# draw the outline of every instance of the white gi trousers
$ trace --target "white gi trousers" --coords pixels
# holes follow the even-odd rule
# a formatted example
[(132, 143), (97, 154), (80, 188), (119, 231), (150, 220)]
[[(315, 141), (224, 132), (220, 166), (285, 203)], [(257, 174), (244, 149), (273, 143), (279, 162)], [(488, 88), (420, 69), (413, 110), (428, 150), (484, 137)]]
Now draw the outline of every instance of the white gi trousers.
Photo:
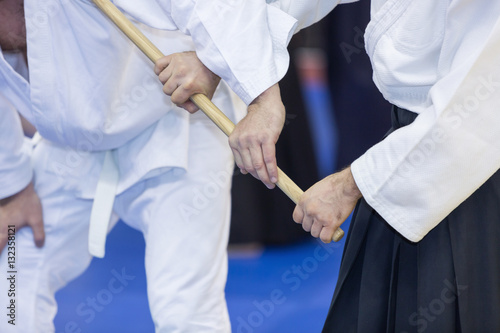
[[(233, 163), (232, 155), (225, 136), (199, 111), (191, 120), (188, 167), (186, 172), (173, 169), (152, 178), (140, 181), (116, 197), (110, 229), (120, 217), (124, 222), (143, 233), (146, 245), (145, 258), (149, 303), (157, 332), (231, 332), (224, 294), (227, 272), (227, 245), (229, 229), (230, 192)], [(89, 218), (93, 200), (81, 199), (46, 166), (53, 152), (61, 148), (47, 141), (43, 141), (34, 148), (33, 159), (35, 174), (35, 188), (42, 201), (46, 238), (44, 247), (39, 249), (34, 246), (32, 231), (27, 227), (16, 232), (16, 264), (19, 268), (16, 278), (16, 326), (9, 325), (3, 313), (0, 323), (0, 332), (47, 333), (55, 331), (53, 320), (58, 309), (53, 295), (60, 289), (85, 271), (92, 259), (88, 251)], [(3, 310), (9, 303), (7, 293), (10, 283), (5, 276), (0, 279), (0, 303)], [(7, 249), (0, 256), (0, 272), (7, 273)]]

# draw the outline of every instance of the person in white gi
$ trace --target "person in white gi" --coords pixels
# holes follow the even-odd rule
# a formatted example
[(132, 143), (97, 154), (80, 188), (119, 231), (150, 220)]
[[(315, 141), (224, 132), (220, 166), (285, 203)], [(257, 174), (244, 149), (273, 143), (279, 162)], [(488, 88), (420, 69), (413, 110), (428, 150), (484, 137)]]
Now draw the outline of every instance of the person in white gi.
[[(106, 19), (90, 1), (47, 0), (1, 0), (0, 5), (1, 56), (0, 61), (0, 134), (3, 143), (0, 147), (0, 246), (7, 244), (8, 226), (15, 225), (15, 263), (10, 267), (8, 248), (3, 249), (0, 259), (0, 270), (4, 273), (15, 270), (15, 296), (2, 291), (1, 304), (15, 304), (13, 315), (0, 321), (0, 332), (54, 332), (53, 319), (57, 310), (54, 293), (84, 271), (92, 259), (88, 251), (89, 219), (100, 176), (105, 182), (118, 177), (111, 189), (113, 214), (107, 228), (111, 229), (119, 218), (143, 233), (146, 243), (146, 266), (149, 302), (157, 332), (229, 332), (230, 328), (224, 295), (227, 266), (226, 250), (230, 201), (229, 193), (233, 161), (226, 137), (201, 113), (192, 115), (178, 108), (165, 96), (148, 60)], [(312, 23), (328, 12), (288, 1), (258, 2), (210, 1), (142, 1), (119, 0), (115, 3), (129, 14), (152, 41), (166, 54), (195, 50), (206, 68), (191, 53), (164, 58), (155, 66), (166, 93), (171, 94), (173, 102), (194, 113), (194, 108), (187, 99), (191, 93), (205, 93), (232, 118), (237, 119), (228, 85), (250, 106), (251, 125), (272, 118), (274, 128), (283, 127), (284, 111), (276, 84), (285, 73), (288, 65), (287, 45), (294, 31)], [(40, 135), (35, 141), (24, 140), (17, 112), (34, 124)], [(8, 291), (11, 282), (0, 278), (0, 290)], [(318, 6), (332, 8), (337, 2), (325, 1)], [(109, 212), (96, 210), (97, 217)], [(212, 71), (224, 79), (221, 84)]]
[[(226, 278), (226, 246), (228, 233), (232, 160), (224, 135), (201, 114), (192, 116), (172, 104), (164, 94), (150, 64), (93, 6), (85, 2), (51, 2), (25, 1), (29, 72), (24, 65), (22, 53), (3, 52), (0, 71), (2, 127), (2, 155), (1, 198), (9, 197), (2, 208), (2, 225), (34, 222), (35, 238), (39, 246), (43, 239), (41, 220), (36, 214), (37, 207), (26, 201), (36, 202), (33, 186), (41, 201), (45, 234), (45, 246), (34, 248), (32, 229), (16, 229), (15, 245), (17, 274), (15, 296), (7, 297), (10, 281), (2, 277), (0, 285), (4, 310), (15, 299), (15, 317), (2, 316), (0, 332), (54, 332), (53, 319), (56, 313), (55, 292), (84, 271), (91, 261), (88, 248), (89, 220), (99, 174), (108, 150), (118, 169), (119, 178), (110, 229), (119, 217), (133, 227), (143, 232), (146, 243), (146, 263), (149, 302), (158, 332), (227, 331), (229, 326), (223, 292)], [(157, 31), (143, 26), (143, 30), (167, 53), (193, 50), (193, 41), (182, 33)], [(34, 124), (43, 138), (31, 152), (30, 142), (24, 143), (16, 109)], [(221, 83), (213, 100), (234, 118), (234, 109), (228, 87)], [(0, 259), (2, 272), (10, 271), (5, 248)], [(35, 19), (45, 15), (48, 20), (40, 23)], [(17, 197), (10, 196), (27, 186)]]
[[(499, 286), (500, 266), (500, 212), (498, 202), (500, 198), (500, 119), (500, 66), (498, 62), (500, 47), (500, 3), (488, 1), (456, 0), (377, 0), (371, 2), (371, 21), (365, 32), (366, 48), (374, 70), (373, 79), (384, 97), (394, 105), (392, 132), (382, 141), (370, 149), (349, 167), (318, 182), (304, 194), (294, 212), (293, 218), (315, 237), (330, 243), (334, 232), (345, 220), (362, 197), (350, 228), (336, 290), (324, 332), (500, 332), (500, 290)], [(239, 167), (255, 174), (262, 161), (251, 156), (237, 161)], [(273, 161), (267, 167), (274, 168)]]

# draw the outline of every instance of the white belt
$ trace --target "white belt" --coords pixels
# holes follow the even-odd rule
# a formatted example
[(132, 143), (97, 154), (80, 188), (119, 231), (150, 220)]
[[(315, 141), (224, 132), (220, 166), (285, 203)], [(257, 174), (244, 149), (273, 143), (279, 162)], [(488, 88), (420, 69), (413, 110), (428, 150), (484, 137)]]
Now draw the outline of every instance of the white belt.
[(111, 216), (119, 177), (119, 173), (112, 156), (111, 151), (107, 151), (105, 157), (96, 190), (90, 218), (89, 241), (89, 253), (94, 256), (99, 258), (103, 258), (105, 254), (105, 244), (108, 231), (108, 228)]
[(32, 138), (31, 137), (31, 142), (34, 148), (43, 138), (39, 133), (40, 132), (35, 132)]
[[(94, 256), (99, 258), (103, 258), (105, 254), (105, 245), (108, 229), (113, 207), (119, 175), (118, 170), (111, 153), (113, 151), (107, 151), (105, 157), (99, 180), (97, 186), (90, 217), (89, 240), (89, 253)], [(36, 131), (31, 141), (33, 148), (44, 138)]]

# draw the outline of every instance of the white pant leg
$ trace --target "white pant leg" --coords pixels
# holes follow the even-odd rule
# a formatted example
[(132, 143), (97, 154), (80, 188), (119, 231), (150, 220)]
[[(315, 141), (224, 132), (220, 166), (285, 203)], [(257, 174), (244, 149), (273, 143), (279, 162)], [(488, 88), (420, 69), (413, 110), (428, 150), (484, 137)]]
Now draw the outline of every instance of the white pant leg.
[[(88, 200), (78, 199), (72, 191), (67, 189), (69, 184), (52, 172), (49, 166), (51, 147), (42, 143), (34, 151), (33, 162), (35, 170), (35, 188), (41, 200), (45, 227), (46, 238), (44, 247), (39, 249), (34, 246), (32, 231), (28, 228), (19, 229), (16, 234), (16, 266), (17, 270), (16, 283), (16, 326), (7, 324), (6, 315), (2, 314), (0, 324), (0, 332), (5, 333), (13, 332), (30, 333), (47, 333), (54, 332), (53, 320), (57, 311), (57, 305), (54, 296), (56, 292), (70, 281), (80, 275), (88, 266), (91, 260), (88, 250), (88, 237), (89, 219), (92, 201)], [(9, 301), (7, 296), (8, 282), (4, 276), (8, 269), (7, 265), (6, 250), (0, 256), (0, 271), (2, 275), (0, 279), (0, 307), (4, 310)]]
[(196, 117), (197, 121), (192, 121), (190, 132), (189, 172), (180, 175), (173, 171), (139, 183), (118, 197), (115, 203), (115, 210), (125, 222), (143, 231), (146, 243), (146, 267), (149, 303), (157, 332), (165, 333), (188, 332), (231, 332), (224, 292), (227, 275), (227, 245), (229, 229), (230, 207), (230, 189), (233, 166), (233, 159), (225, 136), (200, 112), (201, 117)]

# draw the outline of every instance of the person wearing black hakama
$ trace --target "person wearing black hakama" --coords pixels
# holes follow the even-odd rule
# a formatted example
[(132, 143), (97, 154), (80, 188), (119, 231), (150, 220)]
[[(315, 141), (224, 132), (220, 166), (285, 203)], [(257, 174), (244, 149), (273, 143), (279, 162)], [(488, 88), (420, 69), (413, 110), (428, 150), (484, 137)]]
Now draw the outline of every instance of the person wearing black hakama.
[[(467, 332), (489, 333), (500, 332), (500, 214), (500, 172), (497, 172), (470, 197), (450, 214), (421, 241), (416, 244), (408, 241), (384, 221), (382, 217), (363, 200), (359, 202), (348, 233), (338, 280), (331, 306), (322, 332), (365, 332), (369, 333), (384, 332), (434, 332), (438, 333)], [(395, 108), (393, 112), (393, 130), (408, 124), (415, 119), (416, 114)]]
[(386, 100), (394, 105), (392, 131), (380, 142), (372, 147), (345, 169), (322, 180), (305, 192), (294, 212), (294, 220), (314, 236), (328, 242), (352, 210), (356, 209), (348, 234), (336, 288), (323, 332), (410, 332), (451, 333), (455, 332), (492, 333), (500, 332), (500, 196), (500, 67), (497, 59), (500, 46), (500, 3), (483, 0), (373, 0), (371, 4), (371, 21), (365, 31), (365, 45), (372, 65), (374, 82)]

